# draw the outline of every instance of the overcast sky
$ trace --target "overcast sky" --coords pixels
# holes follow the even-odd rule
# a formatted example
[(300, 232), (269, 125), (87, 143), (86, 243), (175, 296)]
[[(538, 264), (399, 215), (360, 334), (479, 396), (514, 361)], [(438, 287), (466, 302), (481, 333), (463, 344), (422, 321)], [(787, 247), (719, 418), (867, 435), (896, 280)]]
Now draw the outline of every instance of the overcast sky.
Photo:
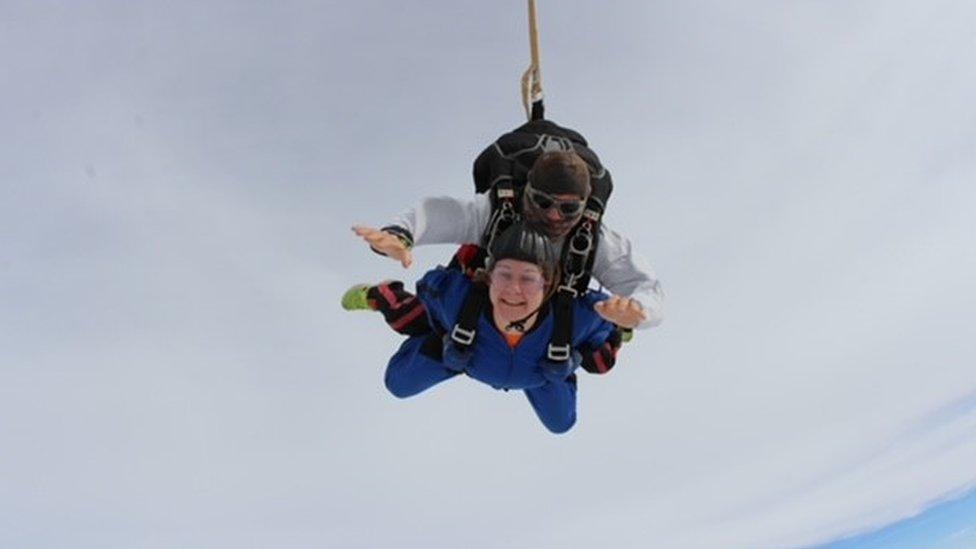
[(452, 253), (449, 247), (421, 248), (411, 271), (371, 253), (348, 232), (353, 223), (380, 225), (424, 195), (470, 195), (470, 162), (496, 135), (522, 123), (517, 81), (528, 60), (525, 1), (177, 2), (2, 0), (0, 4), (0, 425), (0, 545), (7, 547), (474, 547), (770, 547), (818, 544), (888, 525), (976, 487), (976, 288), (976, 33), (976, 4), (962, 0), (598, 2), (540, 0), (544, 80), (549, 117), (584, 132), (615, 177), (607, 224), (626, 235), (655, 268), (667, 295), (665, 323), (625, 346), (610, 376), (581, 376), (577, 427), (562, 437), (540, 427), (524, 397), (460, 379), (408, 400), (396, 400), (382, 386), (382, 370), (400, 341), (374, 314), (341, 312), (337, 300), (351, 283), (399, 277), (411, 282)]

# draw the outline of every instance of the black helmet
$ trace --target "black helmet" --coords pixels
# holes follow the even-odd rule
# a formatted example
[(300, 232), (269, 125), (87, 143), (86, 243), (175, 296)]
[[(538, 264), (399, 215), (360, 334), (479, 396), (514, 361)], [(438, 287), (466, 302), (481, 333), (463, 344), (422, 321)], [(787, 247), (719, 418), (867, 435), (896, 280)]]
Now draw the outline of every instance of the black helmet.
[(487, 265), (489, 271), (496, 262), (505, 259), (511, 259), (523, 261), (537, 265), (541, 269), (546, 280), (551, 281), (555, 278), (558, 261), (556, 250), (551, 241), (546, 235), (532, 228), (523, 222), (517, 222), (494, 238), (489, 250), (489, 255)]

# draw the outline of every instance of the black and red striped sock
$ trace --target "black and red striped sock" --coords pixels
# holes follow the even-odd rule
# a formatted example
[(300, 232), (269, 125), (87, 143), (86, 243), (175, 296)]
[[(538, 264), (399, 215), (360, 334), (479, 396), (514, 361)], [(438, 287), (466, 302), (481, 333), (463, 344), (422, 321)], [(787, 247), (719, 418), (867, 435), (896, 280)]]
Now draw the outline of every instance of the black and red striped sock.
[(367, 291), (367, 297), (376, 310), (381, 312), (389, 326), (395, 331), (402, 334), (412, 336), (427, 334), (432, 332), (423, 302), (403, 288), (403, 283), (398, 281), (384, 282), (370, 287)]

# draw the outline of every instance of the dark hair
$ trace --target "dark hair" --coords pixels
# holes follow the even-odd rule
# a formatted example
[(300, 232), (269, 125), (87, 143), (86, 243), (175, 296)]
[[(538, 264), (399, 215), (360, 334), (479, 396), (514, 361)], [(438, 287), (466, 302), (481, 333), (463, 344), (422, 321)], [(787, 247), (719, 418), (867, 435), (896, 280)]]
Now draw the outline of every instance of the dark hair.
[(528, 173), (527, 180), (532, 187), (540, 191), (554, 195), (563, 194), (575, 194), (585, 199), (589, 196), (591, 189), (589, 168), (585, 161), (573, 151), (549, 151), (542, 154), (537, 158)]
[(551, 282), (555, 281), (558, 264), (558, 257), (557, 252), (550, 239), (544, 234), (532, 228), (522, 221), (513, 225), (494, 238), (490, 246), (487, 267), (490, 271), (499, 260), (510, 259), (528, 262), (538, 266), (547, 281)]

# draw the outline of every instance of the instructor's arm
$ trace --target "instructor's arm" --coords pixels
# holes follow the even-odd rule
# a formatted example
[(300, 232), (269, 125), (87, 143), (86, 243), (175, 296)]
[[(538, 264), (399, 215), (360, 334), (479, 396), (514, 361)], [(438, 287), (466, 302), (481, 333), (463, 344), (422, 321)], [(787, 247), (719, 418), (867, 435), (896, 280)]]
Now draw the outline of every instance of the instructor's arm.
[(401, 262), (406, 269), (413, 261), (411, 249), (413, 245), (438, 244), (478, 244), (491, 214), (490, 199), (484, 195), (477, 195), (473, 198), (463, 199), (448, 197), (434, 197), (423, 199), (417, 206), (397, 216), (391, 224), (381, 229), (358, 225), (353, 227), (353, 231), (367, 242), (373, 250)]

